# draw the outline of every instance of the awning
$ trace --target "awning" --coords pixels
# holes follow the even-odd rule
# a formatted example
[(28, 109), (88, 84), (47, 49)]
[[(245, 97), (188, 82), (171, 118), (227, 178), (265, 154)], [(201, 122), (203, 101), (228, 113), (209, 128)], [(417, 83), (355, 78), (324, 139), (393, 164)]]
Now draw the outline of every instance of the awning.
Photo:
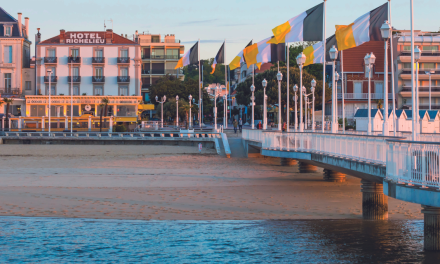
[(154, 104), (139, 104), (138, 107), (139, 110), (154, 110)]
[(115, 122), (137, 122), (137, 117), (115, 117)]

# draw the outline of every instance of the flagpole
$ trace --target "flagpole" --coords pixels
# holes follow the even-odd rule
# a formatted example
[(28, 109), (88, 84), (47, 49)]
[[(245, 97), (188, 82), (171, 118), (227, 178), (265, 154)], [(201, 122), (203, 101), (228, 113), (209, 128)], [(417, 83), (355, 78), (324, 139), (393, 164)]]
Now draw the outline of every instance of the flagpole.
[[(324, 0), (324, 8), (323, 31), (323, 70), (322, 95), (322, 133), (326, 132), (325, 131), (325, 125), (324, 127), (325, 121), (325, 87), (326, 73), (325, 75), (326, 69), (325, 71), (326, 63), (326, 1), (328, 0)], [(301, 90), (303, 88), (300, 88), (300, 92)]]
[[(227, 73), (226, 56), (226, 38), (224, 41), (224, 58), (225, 74), (225, 85), (228, 93), (229, 90), (228, 87), (227, 77)], [(226, 104), (226, 109), (224, 115), (225, 119), (224, 123), (225, 123), (224, 127), (227, 128), (227, 113), (228, 103), (228, 99), (227, 97)]]
[(202, 100), (201, 95), (201, 68), (200, 51), (200, 39), (198, 39), (198, 52), (199, 68), (198, 66), (199, 72), (199, 78), (198, 82), (199, 90), (199, 124), (200, 130), (202, 130), (201, 113), (201, 104)]
[[(396, 136), (396, 122), (395, 109), (396, 111), (395, 102), (395, 97), (394, 78), (394, 70), (393, 51), (393, 34), (391, 34), (390, 42), (391, 62), (391, 80), (392, 90), (393, 110), (393, 118), (394, 136)], [(391, 15), (391, 0), (387, 0), (389, 1), (388, 8), (389, 6), (389, 22), (391, 26), (391, 30), (392, 28)]]
[(288, 133), (289, 132), (290, 120), (290, 116), (289, 99), (289, 92), (290, 88), (289, 83), (290, 76), (289, 59), (289, 46), (287, 42), (287, 58), (286, 56), (287, 64), (287, 115), (286, 122), (287, 120), (287, 125), (286, 129)]
[(341, 49), (341, 84), (342, 102), (342, 120), (343, 134), (345, 134), (345, 107), (344, 96), (345, 92), (344, 87), (344, 75), (343, 58), (343, 52)]

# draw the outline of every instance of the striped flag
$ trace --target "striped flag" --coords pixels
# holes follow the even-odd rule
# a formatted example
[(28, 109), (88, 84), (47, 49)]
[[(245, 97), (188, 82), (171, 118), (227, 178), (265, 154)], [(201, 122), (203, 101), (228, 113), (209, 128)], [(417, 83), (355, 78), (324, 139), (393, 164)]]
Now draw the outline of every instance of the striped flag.
[(381, 6), (365, 14), (357, 19), (351, 24), (347, 26), (343, 25), (337, 25), (335, 34), (338, 45), (338, 49), (340, 51), (352, 48), (359, 46), (364, 43), (370, 41), (382, 41), (380, 29), (382, 25), (388, 18), (388, 4), (386, 3)]
[(285, 43), (275, 44), (268, 42), (275, 37), (270, 37), (247, 47), (243, 50), (243, 54), (248, 68), (250, 65), (257, 64), (258, 68), (260, 68), (261, 64), (265, 63), (270, 62), (274, 63), (278, 61), (286, 61), (285, 52)]
[(198, 55), (198, 46), (199, 42), (196, 42), (193, 46), (178, 62), (175, 68), (176, 69), (186, 66), (190, 64), (197, 64), (199, 60)]
[[(238, 55), (233, 59), (229, 65), (229, 69), (232, 70), (236, 69), (236, 68), (240, 67), (240, 63), (243, 62), (244, 58), (243, 57), (243, 51), (245, 50), (241, 50)], [(252, 41), (250, 41), (245, 48), (252, 45)]]
[(323, 47), (323, 43), (322, 41), (310, 46), (306, 48), (305, 48), (303, 52), (306, 57), (306, 61), (304, 65), (304, 67), (312, 64), (323, 63), (323, 57), (325, 53), (326, 55), (326, 61), (330, 61), (330, 58), (328, 57), (329, 51), (333, 45), (337, 47), (335, 36), (335, 35), (330, 36), (332, 37), (327, 38), (326, 43), (326, 50), (324, 53)]
[(212, 66), (211, 64), (212, 70), (211, 74), (213, 74), (215, 71), (216, 65), (219, 63), (224, 63), (224, 50), (225, 44), (224, 42), (217, 54), (215, 58), (214, 59)]
[(274, 38), (270, 40), (270, 43), (277, 44), (287, 42), (310, 41), (322, 41), (323, 31), (323, 22), (324, 4), (322, 3), (304, 12), (284, 23), (272, 29), (274, 36)]

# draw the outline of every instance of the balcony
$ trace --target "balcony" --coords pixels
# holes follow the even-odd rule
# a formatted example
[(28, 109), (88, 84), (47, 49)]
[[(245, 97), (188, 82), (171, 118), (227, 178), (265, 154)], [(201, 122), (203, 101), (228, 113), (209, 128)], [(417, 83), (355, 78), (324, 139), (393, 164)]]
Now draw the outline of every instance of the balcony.
[[(419, 86), (419, 92), (424, 92), (429, 93), (429, 86)], [(410, 86), (403, 86), (401, 92), (410, 92), (412, 91), (412, 87)], [(440, 92), (440, 86), (431, 86), (431, 92)]]
[[(344, 96), (344, 100), (368, 100), (368, 93), (345, 93)], [(384, 94), (382, 93), (371, 93), (371, 100), (382, 99), (384, 98)], [(388, 99), (391, 100), (392, 100), (392, 93), (389, 93), (388, 95)], [(338, 99), (342, 99), (342, 94), (340, 93), (338, 93)]]
[(147, 70), (143, 70), (142, 69), (141, 74), (151, 74), (151, 70), (147, 69), (149, 70), (145, 69)]
[(117, 82), (120, 83), (129, 83), (130, 81), (130, 76), (117, 76)]
[(57, 64), (57, 57), (44, 57), (44, 63), (47, 64)]
[(165, 55), (151, 55), (151, 59), (165, 59)]
[(130, 63), (130, 57), (118, 57), (117, 59), (117, 63), (120, 64), (126, 64)]
[[(440, 56), (440, 52), (438, 51), (422, 51), (421, 56)], [(411, 51), (403, 51), (402, 53), (401, 51), (401, 56), (411, 56)]]
[(151, 74), (158, 74), (162, 75), (165, 74), (165, 70), (163, 69), (152, 69), (150, 70)]
[(10, 96), (17, 95), (17, 96), (21, 94), (20, 89), (21, 88), (12, 88), (8, 87), (10, 88), (0, 88), (0, 94), (2, 97), (6, 96)]
[(92, 83), (104, 83), (105, 81), (105, 76), (92, 76)]
[(170, 60), (179, 60), (180, 59), (179, 55), (165, 55), (165, 59)]
[(77, 64), (81, 63), (81, 57), (68, 57), (68, 61), (69, 65), (70, 63)]
[(142, 89), (149, 89), (152, 85), (149, 83), (142, 83)]
[[(440, 52), (438, 51), (422, 51), (421, 55), (420, 62), (428, 62), (435, 63), (435, 62), (439, 63), (440, 61)], [(403, 51), (397, 59), (404, 63), (410, 63), (411, 61), (411, 52), (409, 51)]]
[(150, 54), (143, 54), (142, 57), (142, 59), (150, 59), (151, 58)]
[(68, 76), (68, 83), (74, 82), (72, 83), (77, 83), (81, 82), (81, 76)]
[[(51, 83), (56, 83), (57, 81), (57, 76), (52, 75), (50, 78)], [(47, 83), (49, 82), (49, 76), (44, 76), (44, 82)]]
[(166, 69), (165, 72), (167, 74), (174, 75), (179, 74), (179, 75), (181, 74), (181, 70), (179, 69)]
[(141, 43), (180, 43), (180, 40), (176, 39), (172, 40), (166, 39), (152, 38), (151, 40), (147, 39), (141, 39)]
[[(419, 69), (419, 75), (423, 74), (424, 76), (426, 73), (426, 71), (434, 71), (433, 75), (434, 74), (440, 74), (440, 69)], [(411, 74), (411, 69), (409, 68), (404, 68), (401, 73), (402, 74)]]
[(105, 58), (103, 57), (92, 57), (92, 64), (104, 64), (105, 62)]

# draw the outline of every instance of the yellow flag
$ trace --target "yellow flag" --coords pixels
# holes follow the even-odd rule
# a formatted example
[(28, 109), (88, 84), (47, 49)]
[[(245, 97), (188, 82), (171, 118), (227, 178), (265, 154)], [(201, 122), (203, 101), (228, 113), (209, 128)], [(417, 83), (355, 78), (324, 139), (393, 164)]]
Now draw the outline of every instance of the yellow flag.
[(249, 66), (257, 63), (258, 48), (258, 44), (256, 43), (247, 47), (243, 50), (243, 55), (247, 64), (249, 68)]
[(285, 41), (285, 37), (291, 30), (291, 26), (289, 22), (289, 21), (286, 22), (272, 29), (273, 35), (274, 33), (274, 38), (268, 41), (267, 43), (271, 43), (275, 44), (284, 43)]
[(236, 56), (231, 62), (229, 65), (230, 70), (233, 70), (239, 67), (240, 67), (241, 56), (240, 58), (240, 56)]
[(343, 25), (336, 25), (336, 30), (335, 35), (337, 42), (338, 50), (340, 51), (356, 47), (356, 44), (355, 39), (353, 34), (353, 30), (352, 25), (353, 27), (354, 23), (351, 24), (347, 26)]

